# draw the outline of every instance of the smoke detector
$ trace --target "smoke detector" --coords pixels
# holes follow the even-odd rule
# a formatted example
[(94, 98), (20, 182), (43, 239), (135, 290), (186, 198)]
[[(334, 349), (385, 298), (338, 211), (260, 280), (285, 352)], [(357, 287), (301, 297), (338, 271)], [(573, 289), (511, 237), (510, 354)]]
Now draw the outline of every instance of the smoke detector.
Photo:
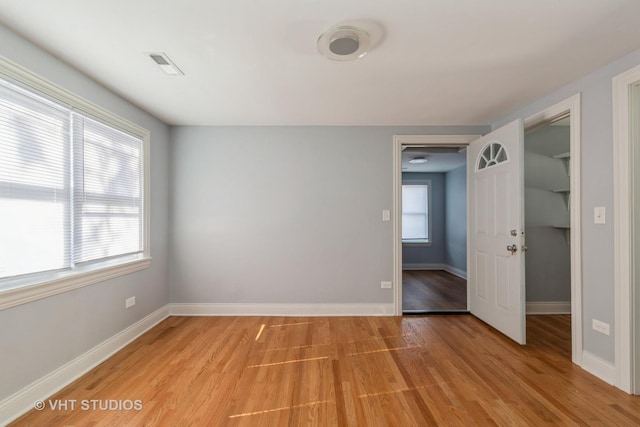
[(343, 61), (354, 60), (363, 57), (368, 51), (371, 45), (371, 38), (368, 32), (361, 28), (354, 26), (342, 25), (344, 26), (337, 26), (323, 33), (318, 39), (317, 43), (318, 51), (330, 60)]

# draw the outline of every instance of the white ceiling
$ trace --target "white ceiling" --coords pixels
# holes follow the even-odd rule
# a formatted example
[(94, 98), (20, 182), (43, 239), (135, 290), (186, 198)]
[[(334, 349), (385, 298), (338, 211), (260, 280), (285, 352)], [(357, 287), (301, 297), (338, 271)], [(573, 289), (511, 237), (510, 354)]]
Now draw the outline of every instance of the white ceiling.
[[(466, 165), (466, 149), (462, 148), (418, 147), (409, 147), (403, 148), (402, 155), (402, 172), (437, 172), (441, 173), (450, 171)], [(421, 164), (412, 164), (408, 162), (415, 157), (424, 157), (429, 161)]]
[[(0, 21), (169, 124), (202, 125), (429, 125), (488, 124), (509, 112), (640, 47), (640, 0), (373, 0), (162, 0), (50, 0), (44, 1), (0, 0)], [(333, 62), (317, 54), (316, 39), (331, 26), (358, 22), (373, 33), (375, 46), (364, 58), (351, 62)], [(171, 78), (161, 72), (143, 52), (165, 52), (187, 75)]]

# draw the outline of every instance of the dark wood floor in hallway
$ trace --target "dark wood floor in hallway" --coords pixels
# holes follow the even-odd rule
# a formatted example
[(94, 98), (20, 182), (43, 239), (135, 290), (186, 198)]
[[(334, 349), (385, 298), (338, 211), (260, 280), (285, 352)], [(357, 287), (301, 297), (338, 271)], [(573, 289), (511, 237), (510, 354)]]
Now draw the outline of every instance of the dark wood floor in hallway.
[(538, 316), (529, 318), (529, 346), (519, 346), (471, 315), (450, 316), (293, 318), (275, 317), (170, 317), (56, 395), (50, 400), (141, 400), (141, 410), (53, 410), (31, 411), (12, 425), (21, 426), (110, 426), (114, 425), (181, 426), (424, 426), (443, 425), (476, 426), (498, 425), (507, 426), (579, 425), (640, 426), (640, 397), (624, 394), (570, 362), (570, 316)]
[(402, 274), (403, 282), (402, 289), (403, 311), (419, 311), (423, 310), (435, 312), (440, 311), (463, 310), (467, 310), (467, 284), (466, 280), (452, 274), (443, 270), (405, 270)]

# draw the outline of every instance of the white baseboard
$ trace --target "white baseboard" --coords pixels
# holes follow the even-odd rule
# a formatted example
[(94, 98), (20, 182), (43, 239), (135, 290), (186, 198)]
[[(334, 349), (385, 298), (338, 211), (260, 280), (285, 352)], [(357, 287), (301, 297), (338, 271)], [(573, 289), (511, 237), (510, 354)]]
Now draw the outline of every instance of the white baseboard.
[(614, 385), (615, 381), (615, 366), (611, 363), (587, 351), (583, 351), (582, 358), (582, 368), (592, 374), (609, 384)]
[(465, 271), (449, 265), (444, 265), (444, 270), (456, 276), (466, 280), (467, 278), (467, 272)]
[(83, 375), (169, 316), (169, 306), (164, 306), (122, 331), (57, 369), (10, 396), (0, 402), (0, 425), (5, 425), (33, 408), (34, 402), (46, 399)]
[(531, 315), (563, 314), (571, 314), (571, 301), (562, 302), (564, 301), (550, 301), (548, 302), (526, 302), (526, 314)]
[(170, 315), (181, 316), (298, 316), (302, 317), (315, 316), (394, 316), (394, 304), (388, 304), (252, 304), (230, 303), (170, 303)]
[(402, 263), (402, 270), (445, 270), (445, 264), (439, 263)]
[(446, 271), (454, 275), (467, 280), (467, 272), (449, 265), (441, 263), (402, 263), (402, 270), (441, 270)]

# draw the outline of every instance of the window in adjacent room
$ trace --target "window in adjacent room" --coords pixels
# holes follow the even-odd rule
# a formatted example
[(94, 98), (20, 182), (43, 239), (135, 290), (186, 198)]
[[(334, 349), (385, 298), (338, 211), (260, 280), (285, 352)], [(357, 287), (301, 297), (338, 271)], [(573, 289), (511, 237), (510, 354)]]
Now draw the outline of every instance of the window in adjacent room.
[(426, 243), (430, 242), (430, 218), (429, 214), (430, 186), (429, 182), (424, 184), (402, 184), (402, 241), (405, 243)]

